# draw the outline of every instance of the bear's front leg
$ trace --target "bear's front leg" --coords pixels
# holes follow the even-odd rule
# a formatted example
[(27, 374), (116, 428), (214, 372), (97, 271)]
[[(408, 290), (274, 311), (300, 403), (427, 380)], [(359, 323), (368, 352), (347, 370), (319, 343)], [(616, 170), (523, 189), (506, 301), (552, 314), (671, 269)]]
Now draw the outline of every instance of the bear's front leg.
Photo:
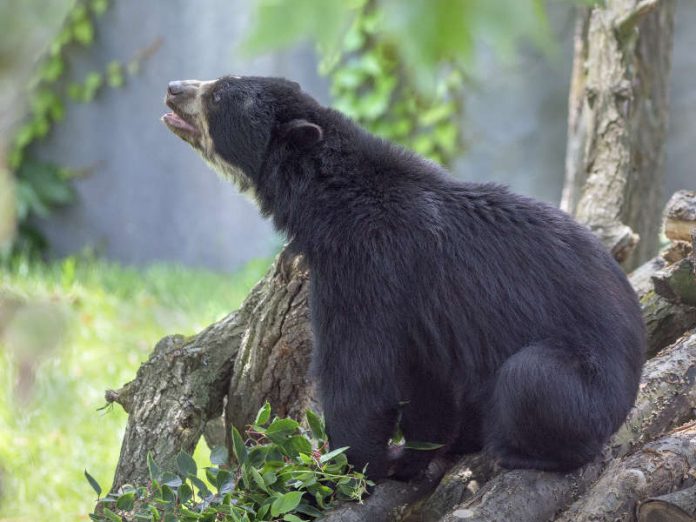
[(388, 476), (390, 461), (388, 457), (388, 442), (395, 430), (398, 408), (398, 404), (389, 405), (373, 399), (373, 400), (349, 402), (326, 400), (322, 401), (324, 410), (327, 435), (332, 449), (336, 449), (347, 446), (349, 448), (346, 453), (350, 464), (357, 470), (361, 471), (366, 468), (366, 474), (372, 481), (378, 481)]

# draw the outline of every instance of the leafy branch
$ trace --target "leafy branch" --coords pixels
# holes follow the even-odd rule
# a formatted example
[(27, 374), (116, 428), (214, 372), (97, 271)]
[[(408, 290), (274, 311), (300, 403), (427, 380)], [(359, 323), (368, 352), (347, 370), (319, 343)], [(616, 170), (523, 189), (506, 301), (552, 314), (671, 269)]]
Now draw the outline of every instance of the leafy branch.
[[(227, 449), (223, 447), (214, 448), (211, 453), (211, 466), (204, 468), (205, 481), (200, 478), (196, 463), (190, 455), (181, 451), (176, 460), (176, 471), (162, 471), (149, 453), (147, 459), (150, 481), (143, 486), (126, 485), (98, 500), (97, 507), (90, 519), (100, 522), (120, 522), (124, 520), (181, 522), (196, 521), (214, 521), (247, 522), (278, 520), (297, 522), (317, 518), (338, 501), (360, 501), (371, 484), (363, 473), (351, 469), (345, 455), (346, 447), (329, 451), (323, 421), (309, 409), (305, 414), (309, 430), (304, 429), (297, 421), (289, 418), (271, 418), (271, 407), (267, 402), (259, 411), (253, 424), (243, 434), (232, 428), (232, 448), (234, 465), (230, 465)], [(100, 498), (103, 490), (96, 480), (85, 471), (85, 477)]]

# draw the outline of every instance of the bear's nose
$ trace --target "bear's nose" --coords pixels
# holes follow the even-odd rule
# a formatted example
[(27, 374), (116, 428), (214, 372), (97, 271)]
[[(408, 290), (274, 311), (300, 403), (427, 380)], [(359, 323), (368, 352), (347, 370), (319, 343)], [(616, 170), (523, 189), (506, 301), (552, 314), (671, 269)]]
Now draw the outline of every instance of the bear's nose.
[(180, 94), (184, 92), (184, 87), (183, 82), (179, 81), (173, 81), (168, 83), (168, 93), (171, 95), (176, 95)]

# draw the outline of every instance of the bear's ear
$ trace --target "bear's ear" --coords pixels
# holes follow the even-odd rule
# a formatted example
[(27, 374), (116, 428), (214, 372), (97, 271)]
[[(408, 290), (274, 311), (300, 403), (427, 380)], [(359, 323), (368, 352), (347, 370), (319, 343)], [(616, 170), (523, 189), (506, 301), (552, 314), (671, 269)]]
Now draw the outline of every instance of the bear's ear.
[(323, 139), (323, 131), (320, 126), (303, 119), (297, 119), (286, 123), (283, 127), (283, 136), (291, 143), (301, 148), (307, 148), (317, 143)]

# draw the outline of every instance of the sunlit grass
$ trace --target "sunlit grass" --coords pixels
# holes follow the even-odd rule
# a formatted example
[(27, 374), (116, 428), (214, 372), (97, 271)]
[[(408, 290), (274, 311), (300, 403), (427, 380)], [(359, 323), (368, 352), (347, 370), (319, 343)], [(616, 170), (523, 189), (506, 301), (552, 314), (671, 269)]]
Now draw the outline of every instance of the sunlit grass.
[(0, 520), (27, 521), (63, 521), (88, 520), (87, 514), (93, 507), (94, 494), (82, 475), (85, 468), (106, 488), (111, 482), (127, 417), (120, 407), (97, 411), (104, 403), (103, 390), (119, 387), (133, 378), (138, 367), (161, 336), (174, 333), (192, 334), (236, 308), (269, 265), (267, 259), (251, 263), (232, 276), (169, 266), (156, 266), (142, 272), (99, 261), (67, 261), (46, 265), (18, 261), (8, 268), (0, 269), (0, 489)]

